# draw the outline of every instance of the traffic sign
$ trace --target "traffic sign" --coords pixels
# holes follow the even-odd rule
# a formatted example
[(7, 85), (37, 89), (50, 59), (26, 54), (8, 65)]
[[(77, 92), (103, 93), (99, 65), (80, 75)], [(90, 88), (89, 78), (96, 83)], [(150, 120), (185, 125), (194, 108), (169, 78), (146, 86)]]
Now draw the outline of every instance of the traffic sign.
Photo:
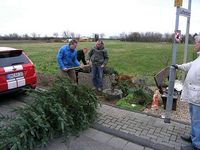
[(190, 10), (183, 8), (178, 8), (179, 15), (186, 17), (190, 17), (191, 13)]
[(182, 5), (183, 0), (175, 0), (174, 2), (174, 6), (177, 7), (183, 6)]
[(176, 30), (175, 33), (175, 39), (176, 43), (180, 43), (182, 39), (181, 36), (181, 30)]

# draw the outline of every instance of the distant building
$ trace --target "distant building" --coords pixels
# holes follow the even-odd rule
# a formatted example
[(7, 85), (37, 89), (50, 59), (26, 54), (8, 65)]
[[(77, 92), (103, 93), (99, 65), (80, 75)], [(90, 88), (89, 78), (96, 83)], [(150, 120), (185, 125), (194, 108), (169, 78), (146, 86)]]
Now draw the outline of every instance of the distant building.
[(79, 40), (79, 42), (91, 42), (93, 40), (87, 37), (80, 37)]

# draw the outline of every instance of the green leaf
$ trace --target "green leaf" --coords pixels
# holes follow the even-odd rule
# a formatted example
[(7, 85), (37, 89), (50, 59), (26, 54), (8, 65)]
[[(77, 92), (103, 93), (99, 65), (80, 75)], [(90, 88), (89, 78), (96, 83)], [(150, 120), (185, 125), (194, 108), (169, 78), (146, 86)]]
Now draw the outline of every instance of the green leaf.
[(12, 150), (17, 150), (17, 143), (16, 143), (9, 149)]

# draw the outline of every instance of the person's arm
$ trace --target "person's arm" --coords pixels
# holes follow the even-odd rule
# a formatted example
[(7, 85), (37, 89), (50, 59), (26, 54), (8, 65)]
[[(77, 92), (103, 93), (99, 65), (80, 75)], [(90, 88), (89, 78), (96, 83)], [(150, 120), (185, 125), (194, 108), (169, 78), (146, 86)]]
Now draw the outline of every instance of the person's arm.
[(75, 60), (75, 64), (76, 66), (80, 66), (80, 62), (76, 59)]
[(89, 56), (89, 52), (85, 54), (86, 65), (88, 65), (90, 61), (89, 58), (88, 54)]
[(105, 66), (108, 62), (109, 59), (108, 54), (106, 48), (103, 52), (104, 58), (103, 66)]
[(190, 63), (186, 63), (181, 65), (176, 65), (179, 67), (177, 68), (185, 71), (188, 71), (190, 68), (192, 64), (192, 62), (188, 62)]
[(88, 54), (88, 58), (90, 61), (92, 54), (93, 56), (93, 49), (91, 49)]
[(85, 54), (83, 53), (82, 61), (84, 65), (88, 64), (86, 63)]
[(90, 65), (92, 65), (91, 58), (93, 54), (93, 49), (91, 49), (88, 54), (87, 57), (88, 58), (86, 58)]
[(58, 52), (57, 57), (57, 61), (61, 70), (65, 69), (65, 67), (62, 59), (63, 57), (63, 53), (64, 49), (65, 48), (61, 47)]

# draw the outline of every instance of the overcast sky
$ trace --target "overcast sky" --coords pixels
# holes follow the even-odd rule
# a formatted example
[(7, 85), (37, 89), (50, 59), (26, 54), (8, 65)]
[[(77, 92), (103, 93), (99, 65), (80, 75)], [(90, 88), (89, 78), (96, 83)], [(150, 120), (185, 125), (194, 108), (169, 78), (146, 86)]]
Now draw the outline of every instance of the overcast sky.
[[(62, 35), (63, 31), (70, 31), (83, 36), (90, 36), (94, 33), (103, 33), (107, 36), (118, 35), (123, 32), (127, 33), (134, 32), (149, 32), (172, 33), (174, 32), (175, 24), (175, 13), (176, 9), (174, 6), (174, 0), (97, 0), (28, 0), (0, 0), (0, 35), (15, 33), (22, 35), (26, 33), (30, 35), (33, 32), (42, 36), (47, 35), (52, 36), (54, 32)], [(190, 30), (191, 34), (200, 32), (200, 0), (192, 0), (192, 6)], [(180, 17), (179, 28), (183, 34), (185, 34), (186, 28), (186, 17)], [(188, 8), (188, 0), (183, 0), (183, 8)]]

